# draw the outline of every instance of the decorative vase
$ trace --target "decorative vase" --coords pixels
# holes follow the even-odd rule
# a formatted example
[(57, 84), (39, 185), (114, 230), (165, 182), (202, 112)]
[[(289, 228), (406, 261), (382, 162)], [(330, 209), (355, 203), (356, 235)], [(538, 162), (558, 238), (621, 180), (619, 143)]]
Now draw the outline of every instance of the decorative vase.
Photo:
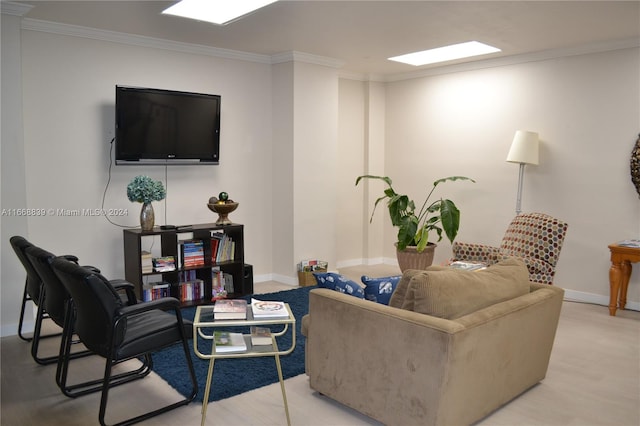
[(228, 202), (222, 204), (209, 201), (208, 208), (212, 211), (218, 214), (218, 218), (215, 225), (228, 225), (233, 223), (228, 217), (229, 214), (237, 209), (239, 203), (235, 202)]
[(151, 202), (143, 203), (142, 208), (140, 214), (140, 224), (142, 231), (152, 231), (154, 227), (154, 221), (155, 219), (154, 214), (154, 210)]
[(409, 246), (402, 250), (397, 250), (397, 242), (396, 245), (396, 251), (398, 263), (401, 270), (403, 272), (408, 269), (423, 270), (432, 265), (434, 257), (436, 245), (435, 243), (428, 243), (426, 248), (421, 252), (417, 252), (417, 248), (414, 246)]

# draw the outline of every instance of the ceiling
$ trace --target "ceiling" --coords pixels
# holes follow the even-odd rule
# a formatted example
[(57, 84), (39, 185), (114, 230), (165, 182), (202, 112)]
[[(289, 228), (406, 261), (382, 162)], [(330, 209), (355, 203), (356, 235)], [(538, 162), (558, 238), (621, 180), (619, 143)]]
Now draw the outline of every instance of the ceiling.
[(472, 61), (531, 54), (553, 50), (579, 51), (594, 45), (604, 48), (622, 43), (640, 45), (640, 1), (374, 1), (280, 0), (224, 27), (174, 16), (162, 15), (161, 11), (177, 1), (36, 1), (22, 0), (26, 4), (33, 5), (26, 18), (69, 24), (269, 56), (290, 52), (299, 52), (333, 59), (342, 64), (341, 70), (366, 75), (387, 76), (454, 64), (465, 60), (452, 61), (443, 64), (418, 67), (387, 61), (388, 57), (466, 41), (476, 40), (500, 48), (503, 52), (482, 56)]

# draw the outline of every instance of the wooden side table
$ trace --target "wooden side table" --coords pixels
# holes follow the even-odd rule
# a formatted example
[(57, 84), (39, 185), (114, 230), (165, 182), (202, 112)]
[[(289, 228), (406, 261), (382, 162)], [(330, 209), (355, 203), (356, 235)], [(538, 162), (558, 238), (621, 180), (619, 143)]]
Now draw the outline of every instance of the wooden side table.
[(624, 309), (626, 304), (627, 291), (632, 269), (631, 263), (640, 262), (640, 248), (634, 247), (623, 246), (616, 244), (612, 244), (608, 246), (611, 253), (611, 266), (609, 271), (610, 289), (610, 294), (609, 311), (611, 316), (615, 316), (617, 308)]

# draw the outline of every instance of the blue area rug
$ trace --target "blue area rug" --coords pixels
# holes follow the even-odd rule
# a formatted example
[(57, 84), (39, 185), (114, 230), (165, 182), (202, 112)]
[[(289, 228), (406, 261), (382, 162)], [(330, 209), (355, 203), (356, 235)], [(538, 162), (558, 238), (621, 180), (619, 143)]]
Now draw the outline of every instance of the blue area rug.
[[(209, 398), (210, 402), (227, 398), (274, 383), (279, 382), (274, 357), (259, 357), (242, 359), (221, 359), (215, 361), (211, 390)], [(296, 347), (291, 354), (280, 358), (284, 380), (304, 373), (305, 369), (304, 361), (305, 339), (301, 332), (301, 324), (302, 318), (308, 311), (309, 292), (314, 286), (266, 294), (254, 295), (256, 299), (263, 300), (282, 301), (289, 304), (296, 319)], [(153, 354), (153, 370), (174, 388), (184, 396), (188, 396), (191, 390), (191, 384), (185, 364), (181, 346), (175, 345)], [(197, 357), (193, 351), (193, 341), (189, 340), (189, 345), (199, 387), (195, 401), (202, 402), (209, 361)], [(290, 332), (278, 340), (279, 347), (288, 348), (291, 341)], [(184, 319), (193, 320), (196, 307), (182, 309)], [(249, 301), (252, 296), (248, 296), (244, 298)]]

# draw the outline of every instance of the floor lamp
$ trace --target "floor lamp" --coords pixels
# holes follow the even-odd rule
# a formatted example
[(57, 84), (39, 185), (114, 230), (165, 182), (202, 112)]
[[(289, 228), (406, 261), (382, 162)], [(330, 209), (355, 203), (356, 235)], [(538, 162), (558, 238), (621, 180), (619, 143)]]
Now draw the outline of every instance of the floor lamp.
[(539, 140), (538, 133), (519, 130), (516, 132), (507, 157), (506, 162), (519, 163), (519, 176), (517, 197), (516, 206), (516, 213), (517, 215), (521, 213), (521, 206), (522, 190), (524, 174), (524, 168), (525, 164), (538, 165), (539, 158), (538, 151)]

